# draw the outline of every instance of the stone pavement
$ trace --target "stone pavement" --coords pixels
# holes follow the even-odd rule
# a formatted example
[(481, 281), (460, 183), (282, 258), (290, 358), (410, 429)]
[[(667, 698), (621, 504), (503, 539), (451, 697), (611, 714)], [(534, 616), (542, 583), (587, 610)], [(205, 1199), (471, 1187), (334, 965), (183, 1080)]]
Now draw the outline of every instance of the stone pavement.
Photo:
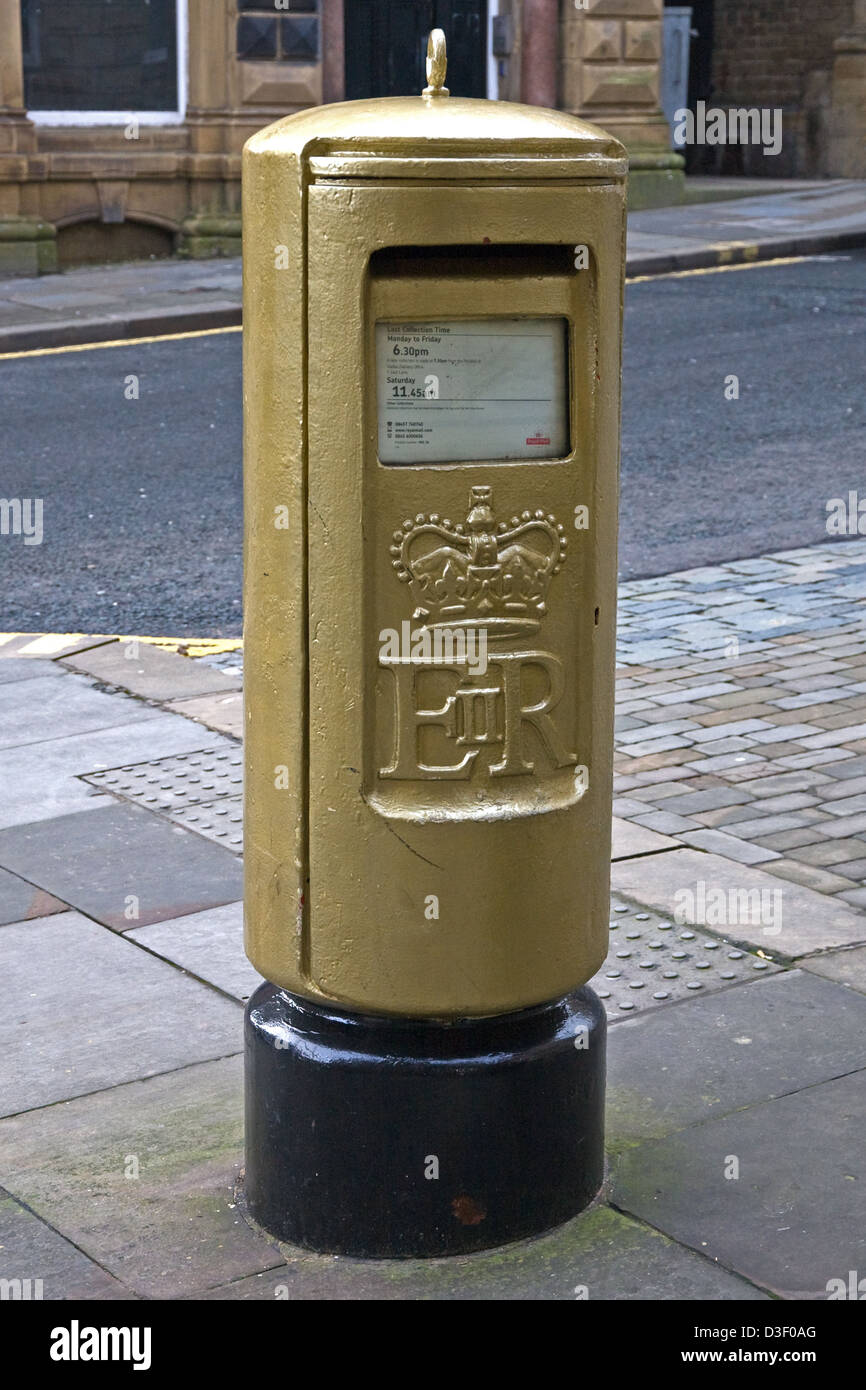
[(240, 644), (32, 634), (0, 637), (0, 1038), (7, 1064), (0, 1091), (0, 1278), (42, 1279), (45, 1299), (757, 1300), (826, 1298), (828, 1281), (866, 1270), (863, 1154), (866, 996), (866, 541), (852, 540), (623, 585), (621, 600), (619, 719), (610, 956), (594, 982), (609, 1014), (608, 1185), (593, 1208), (548, 1235), (490, 1252), (452, 1260), (375, 1262), (321, 1256), (271, 1243), (246, 1223), (234, 1194), (242, 1158), (241, 1010), (258, 979), (241, 952)]
[[(209, 262), (170, 260), (76, 269), (59, 276), (15, 277), (0, 281), (0, 353), (234, 326), (241, 322), (241, 263), (239, 257)], [(815, 182), (691, 179), (692, 194), (708, 200), (629, 215), (627, 265), (631, 276), (748, 262), (781, 256), (816, 253), (866, 244), (866, 182), (849, 180)], [(717, 184), (720, 201), (711, 201), (713, 184)], [(735, 196), (739, 187), (753, 196)]]
[(0, 279), (0, 352), (31, 350), (44, 347), (117, 340), (186, 331), (199, 331), (240, 324), (241, 264), (239, 257), (210, 261), (168, 260), (72, 269), (60, 275)]
[(761, 191), (747, 198), (647, 210), (628, 217), (628, 269), (630, 274), (655, 274), (665, 271), (820, 252), (865, 244), (866, 185), (863, 181), (831, 180), (790, 187), (787, 191)]

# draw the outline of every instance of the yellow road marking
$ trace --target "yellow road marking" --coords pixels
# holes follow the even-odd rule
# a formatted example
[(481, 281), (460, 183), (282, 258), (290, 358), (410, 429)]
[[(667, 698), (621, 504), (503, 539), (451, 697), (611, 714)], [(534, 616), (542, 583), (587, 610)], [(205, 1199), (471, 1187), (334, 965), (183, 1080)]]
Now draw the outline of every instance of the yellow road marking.
[(116, 639), (120, 642), (140, 642), (158, 646), (165, 650), (177, 652), (190, 657), (228, 653), (242, 650), (243, 642), (242, 638), (230, 639), (148, 637), (124, 636)]
[[(626, 277), (626, 283), (631, 284), (667, 278), (679, 278), (783, 265), (793, 264), (815, 259), (816, 255), (801, 255), (763, 260), (750, 259), (738, 262), (705, 267)], [(755, 248), (748, 247), (747, 252), (754, 252)]]
[(85, 634), (41, 634), (12, 633), (10, 634), (0, 634), (0, 645), (5, 645), (17, 638), (32, 638), (16, 650), (15, 655), (44, 656), (49, 656), (79, 642), (84, 639)]
[(224, 327), (122, 339), (15, 351), (0, 353), (0, 360), (39, 356), (113, 348), (223, 334), (242, 332), (241, 325), (230, 325)]
[(48, 656), (70, 646), (76, 646), (86, 641), (94, 644), (111, 642), (128, 643), (135, 642), (152, 645), (191, 657), (219, 654), (242, 650), (242, 638), (226, 639), (159, 637), (154, 636), (74, 633), (58, 634), (0, 633), (0, 648), (19, 638), (31, 638), (23, 646), (16, 648), (15, 655)]

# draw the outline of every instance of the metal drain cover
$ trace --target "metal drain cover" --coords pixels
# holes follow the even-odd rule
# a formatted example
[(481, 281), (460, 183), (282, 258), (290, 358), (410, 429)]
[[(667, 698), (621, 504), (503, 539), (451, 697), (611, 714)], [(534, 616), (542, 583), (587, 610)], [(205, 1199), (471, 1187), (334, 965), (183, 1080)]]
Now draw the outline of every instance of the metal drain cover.
[(610, 949), (602, 969), (589, 983), (604, 1003), (609, 1021), (633, 1015), (657, 1005), (675, 1002), (779, 971), (782, 967), (711, 935), (694, 926), (678, 925), (671, 920), (613, 896), (611, 900)]

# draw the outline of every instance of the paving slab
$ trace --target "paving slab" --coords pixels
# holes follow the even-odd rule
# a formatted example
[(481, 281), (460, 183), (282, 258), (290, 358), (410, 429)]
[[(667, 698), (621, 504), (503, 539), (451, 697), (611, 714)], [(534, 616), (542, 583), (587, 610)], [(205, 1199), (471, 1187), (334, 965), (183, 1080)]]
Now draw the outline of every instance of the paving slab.
[(720, 809), (749, 802), (749, 794), (741, 789), (718, 785), (707, 789), (687, 792), (670, 799), (670, 805), (665, 809), (672, 809), (687, 815)]
[(48, 891), (99, 922), (122, 931), (232, 902), (242, 897), (242, 869), (239, 859), (221, 846), (137, 806), (115, 803), (110, 805), (0, 831), (0, 865)]
[(135, 1298), (122, 1284), (11, 1197), (0, 1191), (0, 1279), (22, 1281), (21, 1295), (29, 1288), (29, 1297), (47, 1301), (70, 1300), (101, 1300), (126, 1301)]
[(651, 854), (661, 851), (677, 848), (677, 841), (653, 830), (615, 816), (612, 822), (612, 847), (611, 856), (612, 860), (626, 859), (633, 856)]
[(854, 861), (866, 854), (866, 840), (853, 838), (846, 840), (826, 840), (803, 845), (798, 848), (797, 857), (801, 862), (818, 866), (843, 865), (848, 862)]
[(620, 1021), (610, 1028), (608, 1044), (608, 1147), (616, 1153), (646, 1138), (657, 1138), (713, 1117), (843, 1075), (863, 1065), (866, 1003), (856, 992), (797, 969)]
[(0, 868), (0, 925), (39, 918), (67, 910), (67, 905), (43, 890)]
[(0, 665), (5, 665), (6, 662), (25, 658), (29, 661), (36, 659), (53, 659), (72, 652), (101, 644), (115, 639), (106, 635), (26, 633), (0, 633)]
[(795, 860), (782, 858), (766, 865), (766, 871), (773, 875), (815, 890), (824, 893), (837, 893), (853, 887), (852, 881), (842, 876), (808, 864), (802, 864)]
[(149, 644), (137, 642), (133, 639), (106, 644), (61, 660), (63, 665), (111, 685), (123, 688), (142, 698), (163, 701), (230, 691), (240, 688), (241, 677), (231, 677), (216, 668)]
[(242, 1047), (242, 1011), (230, 1000), (77, 913), (69, 912), (35, 922), (6, 926), (0, 932), (0, 1034), (3, 1056), (13, 1061), (0, 1080), (0, 1113), (7, 1115), (237, 1051)]
[(832, 838), (848, 838), (855, 837), (866, 832), (866, 813), (861, 813), (857, 815), (843, 817), (823, 823), (821, 833)]
[(657, 811), (646, 814), (646, 809), (643, 805), (640, 812), (635, 813), (634, 820), (637, 824), (666, 835), (674, 835), (684, 830), (689, 830), (699, 828), (697, 823), (694, 819), (683, 817), (668, 811)]
[(847, 950), (837, 951), (803, 961), (801, 968), (866, 994), (866, 946)]
[(167, 708), (205, 725), (210, 728), (230, 735), (239, 739), (243, 737), (243, 699), (240, 693), (211, 695), (169, 702)]
[(66, 813), (111, 804), (111, 798), (99, 794), (109, 788), (95, 787), (79, 779), (83, 775), (161, 755), (174, 756), (205, 748), (218, 752), (232, 745), (225, 739), (182, 718), (150, 709), (149, 718), (85, 734), (76, 734), (14, 748), (0, 749), (0, 828), (54, 818)]
[[(832, 1279), (848, 1282), (849, 1271), (866, 1269), (866, 1162), (861, 1133), (866, 1097), (866, 1071), (862, 1071), (712, 1120), (624, 1154), (616, 1166), (613, 1185), (615, 1202), (683, 1242), (784, 1298), (826, 1300)], [(735, 1158), (740, 1172), (738, 1178), (725, 1178)]]
[(611, 890), (688, 923), (716, 928), (729, 938), (792, 959), (818, 951), (866, 942), (866, 914), (819, 892), (780, 879), (760, 869), (735, 863), (717, 855), (683, 848), (666, 854), (619, 861), (612, 868)]
[(822, 809), (832, 809), (831, 804), (866, 792), (866, 776), (861, 775), (856, 777), (835, 780), (828, 776), (822, 780), (824, 784), (815, 790)]
[(712, 828), (685, 831), (678, 834), (680, 840), (694, 847), (714, 852), (726, 858), (742, 864), (758, 864), (779, 857), (777, 851), (748, 843), (738, 838), (740, 824), (735, 822), (737, 831), (736, 835)]
[(866, 757), (853, 757), (849, 756), (837, 764), (826, 769), (831, 776), (842, 781), (866, 776)]
[(38, 677), (63, 676), (63, 671), (51, 660), (44, 660), (36, 658), (21, 658), (11, 657), (0, 661), (0, 685), (25, 679), (32, 679)]
[(837, 816), (845, 816), (866, 811), (866, 793), (860, 793), (845, 797), (832, 799), (823, 803), (818, 809)]
[(0, 1121), (0, 1179), (7, 1189), (132, 1291), (145, 1298), (176, 1298), (219, 1286), (283, 1263), (271, 1245), (251, 1231), (234, 1207), (233, 1188), (242, 1151), (242, 1059), (235, 1057), (188, 1067)]
[(263, 980), (246, 958), (243, 946), (243, 902), (237, 902), (127, 932), (128, 938), (240, 1000), (245, 1001)]
[(760, 1301), (767, 1296), (745, 1281), (666, 1239), (648, 1226), (600, 1204), (544, 1236), (476, 1255), (429, 1260), (369, 1261), (327, 1258), (282, 1247), (286, 1265), (199, 1296), (210, 1301), (296, 1300), (527, 1301), (668, 1300)]
[[(796, 828), (775, 832), (755, 838), (751, 843), (751, 847), (764, 847), (782, 851), (798, 850), (803, 846), (814, 843), (815, 836), (821, 834), (820, 824), (813, 820), (806, 825)], [(731, 834), (736, 835), (738, 826), (734, 825), (731, 829)]]
[(92, 683), (82, 676), (69, 672), (62, 678), (40, 676), (0, 684), (0, 748), (13, 747), (145, 720), (153, 715), (152, 709), (127, 696), (106, 694), (94, 689)]

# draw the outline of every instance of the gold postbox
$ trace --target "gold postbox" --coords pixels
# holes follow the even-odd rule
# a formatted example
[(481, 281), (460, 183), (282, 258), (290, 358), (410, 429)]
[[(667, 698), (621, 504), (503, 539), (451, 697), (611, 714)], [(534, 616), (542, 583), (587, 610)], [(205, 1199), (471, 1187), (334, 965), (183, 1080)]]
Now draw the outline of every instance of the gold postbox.
[(560, 112), (448, 96), (434, 65), (431, 85), (422, 96), (346, 103), (289, 116), (251, 138), (244, 151), (246, 855), (246, 947), (257, 970), (285, 991), (350, 1010), (445, 1019), (505, 1013), (561, 996), (590, 979), (605, 958), (608, 921), (625, 153), (605, 132)]

